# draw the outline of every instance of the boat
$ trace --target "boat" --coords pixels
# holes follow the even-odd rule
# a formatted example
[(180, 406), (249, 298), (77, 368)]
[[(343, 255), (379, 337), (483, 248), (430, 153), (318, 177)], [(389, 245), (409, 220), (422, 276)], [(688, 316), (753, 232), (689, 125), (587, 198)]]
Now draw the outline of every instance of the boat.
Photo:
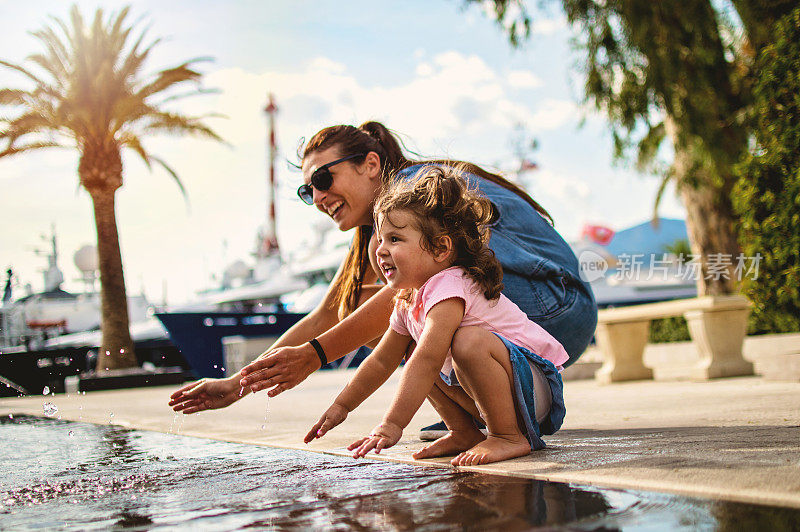
[[(44, 271), (44, 291), (34, 293), (29, 287), (21, 298), (13, 298), (14, 269), (7, 269), (0, 317), (0, 396), (39, 393), (46, 388), (50, 391), (61, 392), (65, 390), (64, 379), (94, 369), (102, 336), (100, 330), (101, 312), (100, 293), (94, 289), (97, 273), (96, 248), (85, 245), (74, 254), (75, 264), (83, 274), (84, 291), (70, 292), (63, 289), (64, 276), (58, 264), (59, 255), (56, 232), (54, 226), (48, 239), (50, 248), (39, 253), (46, 256), (48, 266)], [(152, 317), (152, 307), (143, 294), (127, 296), (132, 336), (140, 365), (188, 367), (158, 321)]]

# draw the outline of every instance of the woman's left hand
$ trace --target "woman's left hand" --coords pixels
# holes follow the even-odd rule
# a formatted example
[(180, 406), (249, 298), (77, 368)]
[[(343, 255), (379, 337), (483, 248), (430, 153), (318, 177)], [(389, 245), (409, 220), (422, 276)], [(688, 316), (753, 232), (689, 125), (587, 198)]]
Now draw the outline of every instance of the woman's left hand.
[(309, 343), (294, 347), (281, 347), (267, 352), (257, 360), (246, 366), (241, 371), (242, 378), (239, 384), (243, 387), (248, 387), (254, 392), (270, 388), (268, 394), (271, 398), (284, 391), (292, 388), (304, 380), (312, 373), (321, 367), (321, 363), (313, 347)]
[(369, 436), (359, 439), (348, 446), (348, 450), (354, 451), (353, 456), (355, 458), (364, 457), (369, 451), (374, 449), (376, 454), (379, 454), (382, 449), (391, 447), (399, 441), (404, 430), (396, 424), (389, 422), (383, 422), (372, 430)]

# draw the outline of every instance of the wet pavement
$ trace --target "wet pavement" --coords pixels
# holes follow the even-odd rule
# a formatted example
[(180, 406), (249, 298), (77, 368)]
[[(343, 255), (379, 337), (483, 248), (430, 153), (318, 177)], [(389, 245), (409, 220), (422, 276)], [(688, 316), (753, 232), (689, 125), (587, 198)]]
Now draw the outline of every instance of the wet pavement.
[[(568, 381), (565, 388), (567, 415), (563, 429), (545, 440), (549, 447), (525, 457), (500, 463), (461, 469), (524, 478), (630, 490), (644, 490), (722, 500), (800, 508), (800, 383), (768, 382), (756, 376), (703, 382), (660, 382), (646, 381), (602, 386), (590, 381)], [(347, 456), (346, 445), (367, 432), (379, 421), (399, 380), (397, 374), (334, 431), (308, 446), (302, 443), (302, 437), (352, 374), (346, 371), (317, 372), (299, 387), (270, 400), (263, 394), (250, 395), (227, 409), (188, 416), (175, 416), (166, 404), (173, 387), (86, 393), (81, 395), (0, 399), (0, 414), (23, 413), (42, 416), (45, 401), (57, 407), (62, 419), (77, 420), (269, 446), (302, 449)], [(437, 420), (435, 413), (427, 404), (418, 412), (400, 443), (376, 458), (450, 469), (446, 459), (414, 461), (410, 455), (424, 444), (417, 439), (417, 428)]]
[(749, 529), (794, 530), (800, 521), (800, 510), (628, 490), (599, 488), (521, 478), (348, 458), (129, 429), (111, 424), (101, 425), (19, 415), (0, 416), (0, 439), (6, 443), (0, 450), (0, 520), (4, 529), (92, 530), (96, 529), (157, 530), (308, 529), (351, 530), (527, 530), (538, 527), (577, 530), (730, 530)]

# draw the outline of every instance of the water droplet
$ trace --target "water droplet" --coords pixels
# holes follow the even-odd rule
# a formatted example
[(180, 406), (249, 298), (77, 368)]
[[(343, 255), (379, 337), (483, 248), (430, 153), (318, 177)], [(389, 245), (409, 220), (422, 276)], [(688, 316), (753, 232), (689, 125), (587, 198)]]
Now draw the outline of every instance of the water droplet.
[(14, 419), (14, 418), (13, 414), (9, 414), (9, 419)]
[(68, 434), (69, 437), (74, 437), (74, 431), (70, 430)]
[(58, 411), (58, 407), (54, 404), (49, 402), (47, 402), (43, 404), (43, 411), (45, 415), (49, 417), (53, 417)]
[(50, 388), (47, 386), (46, 386), (43, 388), (42, 395), (49, 395), (50, 393)]
[(112, 412), (110, 412), (110, 417), (112, 418), (114, 417), (114, 413)]
[(110, 351), (106, 351), (105, 354), (106, 356), (110, 356)]
[(213, 365), (213, 367), (215, 370), (218, 366), (217, 365)]
[(240, 390), (239, 395), (238, 393), (239, 397), (241, 397), (243, 396), (243, 386)]
[(123, 354), (125, 353), (125, 349), (123, 348), (124, 349), (120, 349), (120, 353)]

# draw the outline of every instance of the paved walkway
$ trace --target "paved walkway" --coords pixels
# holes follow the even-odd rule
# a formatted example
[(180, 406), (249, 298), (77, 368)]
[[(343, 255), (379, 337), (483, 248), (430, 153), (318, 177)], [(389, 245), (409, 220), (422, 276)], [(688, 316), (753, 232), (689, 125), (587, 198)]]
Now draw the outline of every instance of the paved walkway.
[[(637, 382), (602, 386), (590, 381), (567, 381), (565, 395), (568, 413), (563, 429), (546, 440), (548, 447), (521, 459), (463, 469), (508, 475), (610, 487), (650, 490), (800, 508), (800, 383), (768, 382), (756, 376), (704, 382)], [(249, 396), (226, 409), (187, 416), (175, 416), (166, 404), (172, 388), (148, 388), (49, 397), (63, 419), (118, 424), (134, 428), (263, 445), (348, 455), (345, 446), (374, 427), (390, 402), (399, 377), (399, 372), (339, 427), (311, 445), (302, 444), (302, 437), (353, 373), (346, 371), (317, 372), (295, 389), (269, 400), (263, 393)], [(417, 414), (398, 446), (384, 451), (378, 458), (413, 463), (411, 453), (423, 445), (417, 438), (417, 429), (438, 419), (427, 403)], [(0, 400), (0, 415), (19, 413), (43, 415), (43, 396)], [(450, 467), (445, 459), (416, 462), (430, 466)]]

